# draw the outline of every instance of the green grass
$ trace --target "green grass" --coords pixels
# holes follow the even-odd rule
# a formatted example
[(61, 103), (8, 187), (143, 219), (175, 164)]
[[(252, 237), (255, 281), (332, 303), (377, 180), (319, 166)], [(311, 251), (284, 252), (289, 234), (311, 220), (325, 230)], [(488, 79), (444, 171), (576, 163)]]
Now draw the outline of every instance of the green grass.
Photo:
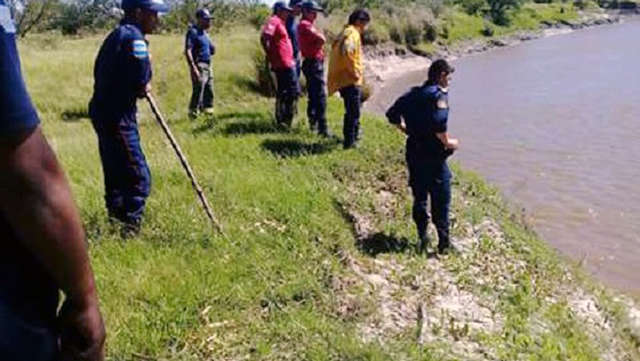
[[(144, 357), (166, 360), (228, 360), (245, 358), (255, 360), (425, 360), (446, 359), (447, 345), (417, 346), (411, 335), (401, 335), (384, 344), (365, 343), (358, 334), (358, 325), (373, 311), (366, 294), (359, 295), (362, 312), (346, 319), (336, 312), (337, 293), (331, 282), (351, 273), (340, 260), (344, 251), (363, 259), (369, 258), (356, 249), (351, 221), (341, 213), (341, 203), (375, 216), (376, 229), (398, 238), (413, 238), (402, 151), (403, 138), (380, 118), (368, 115), (363, 118), (364, 142), (360, 149), (344, 152), (337, 141), (323, 141), (309, 132), (301, 115), (291, 133), (279, 132), (272, 124), (272, 100), (254, 94), (252, 54), (258, 43), (255, 30), (240, 28), (215, 36), (219, 52), (214, 58), (216, 117), (189, 122), (186, 109), (191, 88), (181, 50), (182, 36), (152, 36), (150, 48), (154, 67), (154, 93), (228, 235), (226, 239), (213, 232), (171, 148), (142, 100), (138, 105), (143, 146), (152, 171), (153, 187), (140, 237), (124, 241), (107, 221), (103, 203), (102, 175), (95, 136), (85, 113), (92, 87), (92, 64), (102, 38), (68, 39), (47, 35), (34, 36), (20, 45), (27, 85), (42, 118), (45, 132), (66, 170), (87, 229), (92, 259), (108, 329), (108, 360), (129, 360)], [(515, 289), (499, 297), (504, 300), (502, 309), (508, 316), (508, 335), (487, 335), (489, 341), (500, 345), (505, 358), (592, 360), (595, 348), (582, 334), (578, 325), (568, 317), (566, 307), (558, 309), (543, 306), (540, 299), (560, 278), (548, 276), (539, 288)], [(540, 277), (558, 273), (559, 258), (511, 215), (495, 190), (473, 175), (456, 169), (454, 212), (463, 220), (475, 224), (485, 216), (495, 217), (517, 247), (513, 254), (526, 259), (531, 266), (522, 277)], [(381, 216), (375, 206), (375, 196), (380, 189), (392, 188), (399, 198), (390, 215)], [(526, 326), (530, 314), (543, 314), (556, 326), (536, 339)], [(339, 99), (330, 98), (328, 116), (332, 131), (340, 134), (342, 111)], [(395, 256), (419, 273), (424, 260), (406, 251)], [(446, 265), (452, 269), (463, 266), (453, 259)], [(477, 290), (468, 275), (468, 288)]]

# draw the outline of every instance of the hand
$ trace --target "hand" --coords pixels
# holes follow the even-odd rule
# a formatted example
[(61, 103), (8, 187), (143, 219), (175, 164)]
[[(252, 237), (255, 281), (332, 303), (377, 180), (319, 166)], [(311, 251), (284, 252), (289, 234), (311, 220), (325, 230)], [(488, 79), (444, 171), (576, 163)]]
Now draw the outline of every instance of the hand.
[(147, 94), (151, 93), (152, 89), (151, 83), (150, 82), (141, 88), (138, 94), (139, 99), (140, 98), (144, 98)]
[(192, 68), (191, 73), (192, 80), (195, 82), (200, 82), (201, 76), (201, 74), (197, 68)]
[(96, 296), (94, 298), (83, 306), (78, 306), (71, 300), (66, 300), (62, 307), (58, 318), (60, 330), (60, 344), (62, 360), (67, 361), (104, 361), (104, 344), (106, 336), (105, 327), (99, 309)]
[(447, 149), (456, 150), (459, 148), (459, 140), (455, 138), (449, 138), (448, 141), (448, 143), (446, 147)]

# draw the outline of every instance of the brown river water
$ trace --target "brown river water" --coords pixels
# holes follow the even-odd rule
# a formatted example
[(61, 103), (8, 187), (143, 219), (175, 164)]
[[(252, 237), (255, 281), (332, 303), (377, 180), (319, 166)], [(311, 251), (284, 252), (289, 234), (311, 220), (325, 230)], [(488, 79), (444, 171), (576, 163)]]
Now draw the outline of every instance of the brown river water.
[[(453, 61), (456, 70), (450, 92), (449, 132), (461, 140), (461, 150), (453, 157), (466, 168), (477, 172), (499, 188), (512, 205), (524, 208), (536, 231), (554, 247), (574, 260), (583, 262), (586, 269), (608, 285), (639, 295), (640, 291), (640, 21), (634, 19), (622, 24), (598, 27), (536, 40)], [(407, 73), (387, 83), (367, 104), (368, 111), (383, 112), (393, 100), (410, 86), (421, 83), (426, 78), (426, 70)]]

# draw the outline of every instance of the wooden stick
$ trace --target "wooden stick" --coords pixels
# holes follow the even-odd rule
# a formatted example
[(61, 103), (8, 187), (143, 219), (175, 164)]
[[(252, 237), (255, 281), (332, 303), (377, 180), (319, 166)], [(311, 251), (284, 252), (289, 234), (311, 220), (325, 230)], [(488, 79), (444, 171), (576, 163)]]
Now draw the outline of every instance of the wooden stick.
[(186, 158), (182, 152), (175, 138), (171, 132), (167, 124), (161, 114), (156, 104), (154, 99), (150, 93), (146, 93), (145, 97), (147, 100), (157, 120), (170, 142), (177, 155), (191, 182), (194, 189), (195, 190), (208, 217), (211, 221), (215, 229), (223, 235), (224, 235), (222, 227), (216, 219), (211, 208), (210, 207), (205, 195), (198, 183), (194, 174)]

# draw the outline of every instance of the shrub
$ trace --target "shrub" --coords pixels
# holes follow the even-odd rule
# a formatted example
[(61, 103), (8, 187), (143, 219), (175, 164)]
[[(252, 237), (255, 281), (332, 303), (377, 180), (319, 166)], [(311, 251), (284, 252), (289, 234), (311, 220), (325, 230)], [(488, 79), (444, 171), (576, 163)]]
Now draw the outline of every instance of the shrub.
[(261, 49), (257, 49), (253, 55), (254, 71), (255, 71), (256, 89), (260, 94), (271, 97), (276, 95), (276, 87), (272, 73), (265, 55)]
[(266, 22), (267, 18), (270, 16), (271, 12), (267, 7), (260, 7), (255, 10), (249, 17), (249, 21), (256, 29), (260, 29)]
[(495, 33), (495, 29), (494, 25), (488, 22), (485, 22), (484, 27), (482, 31), (482, 35), (487, 36), (485, 37), (490, 37), (494, 36)]
[(476, 15), (481, 13), (487, 10), (487, 0), (459, 0), (457, 3), (467, 14), (472, 15)]
[(422, 38), (422, 26), (413, 22), (408, 21), (405, 25), (404, 30), (404, 39), (406, 44), (411, 45), (415, 45), (421, 42)]
[(504, 26), (509, 25), (510, 21), (508, 14), (508, 10), (517, 9), (520, 7), (522, 0), (487, 0), (489, 7), (489, 14), (494, 23), (498, 25)]
[(375, 45), (387, 42), (391, 39), (390, 37), (389, 30), (384, 26), (379, 23), (373, 22), (367, 29), (363, 36), (363, 41), (365, 45)]
[(394, 23), (390, 25), (389, 30), (389, 35), (391, 40), (396, 43), (401, 44), (403, 43), (404, 39), (403, 33), (401, 27), (401, 25), (397, 23)]
[(434, 42), (437, 38), (438, 33), (437, 28), (436, 26), (428, 22), (424, 22), (424, 40), (430, 42)]

